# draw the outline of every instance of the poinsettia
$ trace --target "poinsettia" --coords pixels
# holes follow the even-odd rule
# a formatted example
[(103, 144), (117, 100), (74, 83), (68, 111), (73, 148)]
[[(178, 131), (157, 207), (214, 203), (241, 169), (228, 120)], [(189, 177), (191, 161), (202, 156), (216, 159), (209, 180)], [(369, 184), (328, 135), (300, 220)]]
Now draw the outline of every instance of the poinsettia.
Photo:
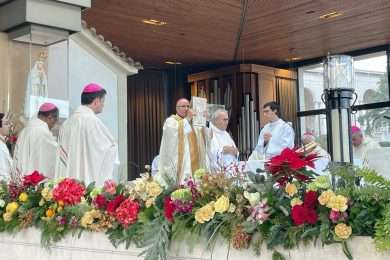
[(23, 186), (37, 186), (43, 179), (47, 178), (47, 177), (41, 174), (37, 171), (34, 171), (34, 172), (28, 175), (25, 175), (23, 178)]
[(270, 171), (273, 176), (281, 186), (285, 186), (287, 182), (291, 182), (293, 178), (301, 181), (305, 181), (313, 177), (314, 173), (305, 169), (306, 165), (307, 166), (314, 168), (314, 160), (318, 158), (318, 155), (314, 154), (305, 156), (304, 152), (297, 152), (296, 148), (292, 149), (286, 147), (280, 154), (271, 158), (265, 165), (268, 171)]

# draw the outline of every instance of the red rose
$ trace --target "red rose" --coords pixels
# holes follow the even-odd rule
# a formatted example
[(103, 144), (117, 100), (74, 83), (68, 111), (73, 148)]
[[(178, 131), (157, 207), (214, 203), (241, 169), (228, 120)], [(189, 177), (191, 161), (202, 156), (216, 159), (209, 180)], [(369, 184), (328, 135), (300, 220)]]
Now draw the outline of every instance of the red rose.
[(106, 197), (104, 195), (100, 194), (98, 195), (97, 195), (93, 201), (96, 206), (100, 209), (101, 209), (106, 205), (107, 201)]
[(307, 208), (314, 209), (316, 206), (318, 202), (318, 196), (316, 192), (311, 190), (310, 191), (306, 193), (304, 200), (304, 206)]
[(45, 176), (38, 173), (40, 172), (36, 171), (35, 171), (29, 175), (25, 175), (24, 177), (23, 186), (37, 186), (39, 182), (48, 177)]
[(168, 196), (164, 203), (165, 213), (166, 218), (172, 222), (174, 221), (173, 214), (175, 210), (175, 205), (172, 203), (171, 196)]
[(123, 201), (124, 199), (124, 198), (121, 194), (117, 196), (114, 199), (109, 202), (108, 203), (106, 208), (107, 212), (112, 213), (116, 212), (115, 211)]
[(296, 226), (299, 226), (305, 223), (306, 217), (306, 212), (305, 208), (301, 205), (294, 205), (292, 209), (292, 218)]
[(305, 219), (308, 223), (313, 224), (317, 221), (318, 215), (316, 211), (314, 209), (310, 208), (305, 208)]
[(18, 138), (18, 136), (16, 135), (12, 136), (10, 138), (13, 143), (16, 143)]

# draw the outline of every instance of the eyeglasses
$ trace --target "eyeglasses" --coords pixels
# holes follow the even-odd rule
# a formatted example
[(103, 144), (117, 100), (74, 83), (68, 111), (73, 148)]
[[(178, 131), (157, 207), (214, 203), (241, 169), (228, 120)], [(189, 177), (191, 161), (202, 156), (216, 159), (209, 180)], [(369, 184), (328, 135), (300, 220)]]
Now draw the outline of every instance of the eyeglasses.
[(263, 114), (267, 114), (273, 110), (265, 110), (264, 109)]
[(181, 106), (176, 106), (179, 108), (190, 108), (190, 105), (183, 105)]

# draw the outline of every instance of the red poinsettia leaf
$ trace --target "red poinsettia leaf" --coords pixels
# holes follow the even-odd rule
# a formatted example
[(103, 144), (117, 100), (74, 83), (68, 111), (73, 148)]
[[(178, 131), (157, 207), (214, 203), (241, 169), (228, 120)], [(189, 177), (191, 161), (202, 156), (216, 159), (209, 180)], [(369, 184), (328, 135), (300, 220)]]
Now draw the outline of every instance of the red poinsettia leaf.
[(40, 183), (39, 182), (48, 177), (41, 174), (37, 171), (34, 171), (34, 172), (28, 175), (25, 175), (23, 178), (23, 186), (36, 186)]
[(308, 163), (304, 160), (299, 158), (292, 158), (292, 159), (288, 165), (290, 168), (295, 170), (300, 169), (306, 166), (307, 164)]

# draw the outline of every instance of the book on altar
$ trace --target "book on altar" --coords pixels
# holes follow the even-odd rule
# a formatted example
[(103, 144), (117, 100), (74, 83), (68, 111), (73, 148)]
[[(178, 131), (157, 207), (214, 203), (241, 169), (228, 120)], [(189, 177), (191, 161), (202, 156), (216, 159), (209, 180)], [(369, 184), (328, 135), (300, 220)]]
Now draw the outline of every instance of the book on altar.
[(206, 126), (206, 122), (207, 120), (205, 116), (204, 115), (204, 111), (206, 110), (207, 106), (207, 99), (193, 96), (191, 100), (193, 109), (197, 110), (196, 111), (196, 115), (192, 119), (194, 127), (195, 126)]

